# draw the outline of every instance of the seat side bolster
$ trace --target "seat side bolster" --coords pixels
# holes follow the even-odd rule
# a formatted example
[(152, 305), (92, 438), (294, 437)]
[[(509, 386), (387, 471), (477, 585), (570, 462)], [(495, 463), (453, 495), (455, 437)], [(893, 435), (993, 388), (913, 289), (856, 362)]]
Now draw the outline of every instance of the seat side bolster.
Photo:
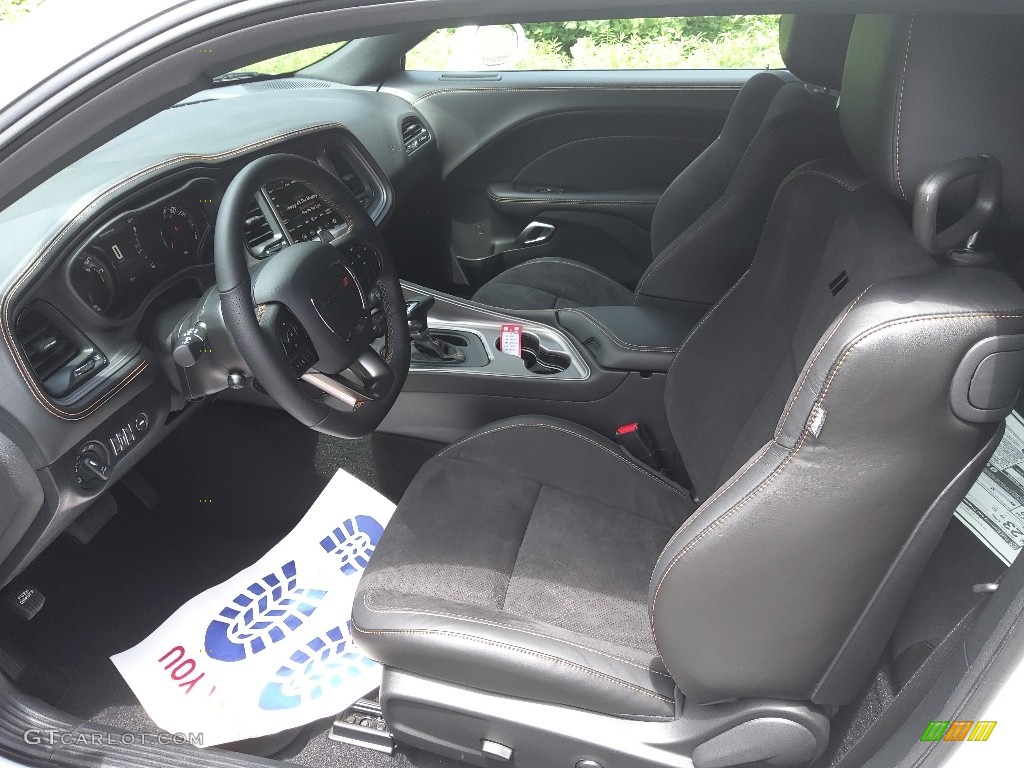
[[(520, 698), (552, 702), (588, 710), (636, 718), (669, 718), (675, 714), (675, 685), (658, 658), (636, 650), (622, 648), (503, 612), (426, 597), (413, 596), (384, 590), (361, 590), (353, 608), (353, 631), (360, 646), (371, 656), (392, 667), (418, 670), (429, 669), (437, 678), (484, 690), (498, 690)], [(508, 675), (509, 667), (518, 670), (515, 676)]]

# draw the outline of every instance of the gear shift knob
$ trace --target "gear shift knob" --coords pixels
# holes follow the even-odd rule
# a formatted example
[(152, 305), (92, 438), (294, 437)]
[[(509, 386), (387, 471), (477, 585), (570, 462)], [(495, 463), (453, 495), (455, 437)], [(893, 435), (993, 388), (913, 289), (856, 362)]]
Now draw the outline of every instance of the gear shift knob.
[(421, 334), (426, 331), (428, 314), (435, 302), (434, 296), (427, 296), (411, 300), (406, 302), (406, 310), (410, 333), (414, 335)]
[(465, 353), (455, 347), (451, 344), (430, 334), (428, 326), (428, 314), (435, 302), (434, 296), (427, 296), (406, 302), (406, 310), (411, 340), (413, 347), (413, 357), (428, 362), (454, 364), (464, 363), (466, 359)]

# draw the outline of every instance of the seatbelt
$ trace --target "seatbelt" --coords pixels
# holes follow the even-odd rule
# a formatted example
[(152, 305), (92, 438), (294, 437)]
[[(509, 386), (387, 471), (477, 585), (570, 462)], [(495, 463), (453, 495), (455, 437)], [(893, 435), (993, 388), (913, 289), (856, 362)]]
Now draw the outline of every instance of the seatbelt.
[(814, 764), (813, 768), (857, 768), (865, 763), (891, 738), (921, 702), (931, 687), (945, 670), (952, 659), (954, 650), (963, 647), (963, 641), (975, 625), (983, 607), (996, 585), (986, 584), (974, 587), (981, 595), (970, 609), (944, 637), (928, 655), (914, 674), (882, 711), (877, 718), (846, 751), (837, 757), (828, 751)]

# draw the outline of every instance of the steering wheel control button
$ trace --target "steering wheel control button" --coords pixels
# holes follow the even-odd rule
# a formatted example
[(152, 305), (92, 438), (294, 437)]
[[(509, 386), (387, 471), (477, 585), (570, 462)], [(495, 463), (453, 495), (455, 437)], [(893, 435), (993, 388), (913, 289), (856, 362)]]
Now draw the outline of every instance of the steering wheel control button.
[(173, 353), (173, 358), (176, 364), (184, 368), (192, 367), (197, 363), (201, 355), (207, 351), (207, 326), (201, 321), (180, 335), (176, 341)]
[(315, 352), (311, 341), (308, 335), (301, 325), (288, 310), (282, 309), (280, 318), (277, 325), (278, 333), (283, 349), (291, 367), (299, 375), (306, 373), (319, 359)]
[(364, 287), (368, 289), (375, 284), (381, 273), (382, 268), (380, 255), (372, 245), (364, 242), (357, 242), (349, 245), (344, 251), (350, 260), (355, 274), (358, 275)]

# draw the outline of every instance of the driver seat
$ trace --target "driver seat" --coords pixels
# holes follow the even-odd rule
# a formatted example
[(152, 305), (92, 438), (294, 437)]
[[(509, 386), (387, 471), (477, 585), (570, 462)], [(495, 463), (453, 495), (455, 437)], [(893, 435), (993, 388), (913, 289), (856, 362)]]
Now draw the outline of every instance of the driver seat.
[[(361, 580), (354, 602), (353, 627), (358, 643), (385, 666), (380, 704), (398, 740), (482, 765), (681, 765), (683, 755), (699, 768), (770, 760), (773, 766), (801, 766), (818, 757), (828, 740), (829, 717), (864, 686), (919, 575), (957, 505), (997, 445), (1024, 376), (1024, 292), (996, 269), (950, 265), (933, 238), (916, 238), (907, 222), (908, 200), (927, 175), (961, 158), (990, 152), (1004, 164), (1004, 212), (1024, 217), (1024, 148), (1013, 144), (1024, 128), (1024, 84), (1010, 78), (1023, 25), (1012, 18), (858, 16), (844, 74), (840, 121), (853, 158), (816, 161), (793, 172), (779, 189), (752, 266), (692, 332), (677, 353), (666, 383), (666, 417), (694, 486), (694, 495), (635, 460), (602, 435), (556, 418), (522, 417), (491, 424), (448, 447), (422, 468), (397, 509)], [(952, 204), (975, 193), (952, 188)]]

